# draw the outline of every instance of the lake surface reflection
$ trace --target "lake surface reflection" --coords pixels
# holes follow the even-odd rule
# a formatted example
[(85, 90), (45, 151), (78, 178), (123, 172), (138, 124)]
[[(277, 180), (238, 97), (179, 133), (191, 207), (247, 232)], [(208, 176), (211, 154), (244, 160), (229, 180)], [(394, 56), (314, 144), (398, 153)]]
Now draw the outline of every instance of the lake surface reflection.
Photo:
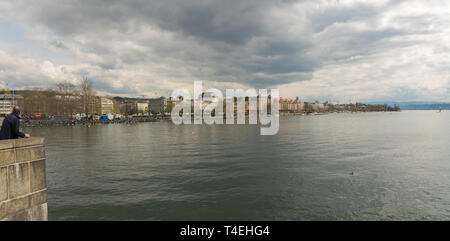
[(331, 114), (322, 116), (280, 117), (280, 133), (275, 136), (259, 136), (259, 126), (220, 125), (210, 126), (186, 125), (176, 126), (170, 122), (142, 123), (128, 126), (124, 124), (91, 126), (28, 128), (29, 133), (46, 137), (49, 220), (430, 220), (450, 220), (450, 112), (437, 113), (433, 111), (406, 111), (399, 113)]

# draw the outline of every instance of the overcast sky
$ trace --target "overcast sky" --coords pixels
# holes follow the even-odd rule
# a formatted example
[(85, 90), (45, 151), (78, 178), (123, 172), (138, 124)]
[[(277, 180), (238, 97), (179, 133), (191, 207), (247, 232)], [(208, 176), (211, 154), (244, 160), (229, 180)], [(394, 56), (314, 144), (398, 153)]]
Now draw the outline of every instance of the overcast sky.
[(92, 80), (97, 91), (102, 94), (129, 96), (145, 95), (149, 97), (167, 95), (177, 88), (183, 87), (192, 89), (194, 80), (203, 80), (205, 87), (230, 88), (279, 88), (281, 96), (298, 97), (306, 100), (361, 101), (450, 101), (450, 1), (379, 0), (375, 1), (341, 0), (282, 1), (248, 0), (160, 0), (156, 1), (134, 0), (123, 1), (109, 0), (70, 1), (66, 0), (50, 1), (0, 0), (0, 87), (20, 88), (53, 87), (58, 81), (69, 80), (76, 84), (84, 75)]

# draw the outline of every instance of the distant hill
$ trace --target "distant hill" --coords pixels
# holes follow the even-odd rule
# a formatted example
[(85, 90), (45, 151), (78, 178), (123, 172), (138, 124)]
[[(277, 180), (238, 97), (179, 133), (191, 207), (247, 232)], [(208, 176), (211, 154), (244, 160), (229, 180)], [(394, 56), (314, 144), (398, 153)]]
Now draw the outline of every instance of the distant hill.
[(375, 102), (372, 104), (387, 104), (392, 106), (397, 105), (399, 105), (402, 110), (438, 110), (442, 108), (444, 110), (450, 110), (450, 103), (432, 102), (389, 102), (383, 103), (379, 102)]
[(400, 105), (400, 108), (403, 110), (438, 110), (442, 108), (444, 110), (450, 110), (450, 104), (448, 103), (441, 103), (439, 104), (424, 104), (406, 105), (404, 106)]
[(113, 97), (113, 99), (120, 102), (127, 101), (147, 101), (151, 99), (149, 98), (137, 98), (129, 97), (125, 97), (115, 96), (117, 97)]

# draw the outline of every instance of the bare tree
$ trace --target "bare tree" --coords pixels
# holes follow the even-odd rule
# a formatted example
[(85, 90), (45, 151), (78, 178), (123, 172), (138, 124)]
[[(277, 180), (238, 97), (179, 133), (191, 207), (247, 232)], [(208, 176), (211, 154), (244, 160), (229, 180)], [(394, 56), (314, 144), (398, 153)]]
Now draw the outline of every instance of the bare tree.
[(57, 114), (57, 105), (56, 92), (53, 90), (41, 90), (32, 89), (28, 90), (19, 90), (18, 92), (24, 99), (24, 110), (23, 108), (25, 114), (33, 114), (52, 115)]
[(72, 95), (76, 94), (77, 90), (76, 86), (69, 81), (67, 80), (64, 81), (59, 83), (57, 83), (57, 90), (62, 94)]
[(91, 81), (86, 77), (84, 77), (79, 86), (81, 97), (82, 95), (83, 104), (83, 108), (84, 112), (88, 114), (93, 112), (95, 109), (95, 100), (94, 95), (95, 97), (95, 91), (93, 90), (93, 86), (92, 81)]
[(78, 109), (79, 103), (77, 100), (79, 97), (77, 93), (77, 88), (74, 84), (67, 80), (63, 81), (56, 84), (57, 88), (56, 93), (57, 91), (56, 100), (57, 100), (56, 107), (56, 113), (59, 114), (73, 114)]

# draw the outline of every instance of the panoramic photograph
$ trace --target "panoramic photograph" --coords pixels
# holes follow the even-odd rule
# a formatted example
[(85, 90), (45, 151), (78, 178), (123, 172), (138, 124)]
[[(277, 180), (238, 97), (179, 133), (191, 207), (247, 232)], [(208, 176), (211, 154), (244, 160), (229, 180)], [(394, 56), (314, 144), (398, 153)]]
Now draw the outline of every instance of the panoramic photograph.
[[(102, 0), (83, 1), (79, 0), (0, 1), (0, 221), (174, 221), (176, 235), (213, 239), (224, 236), (271, 237), (277, 221), (445, 221), (450, 220), (450, 10), (450, 1), (354, 0), (228, 0), (134, 0), (124, 1)], [(218, 225), (213, 221), (225, 221), (231, 225)], [(233, 222), (245, 222), (247, 226), (236, 226)], [(195, 221), (202, 221), (203, 226), (195, 226)], [(264, 225), (251, 224), (266, 221)]]

